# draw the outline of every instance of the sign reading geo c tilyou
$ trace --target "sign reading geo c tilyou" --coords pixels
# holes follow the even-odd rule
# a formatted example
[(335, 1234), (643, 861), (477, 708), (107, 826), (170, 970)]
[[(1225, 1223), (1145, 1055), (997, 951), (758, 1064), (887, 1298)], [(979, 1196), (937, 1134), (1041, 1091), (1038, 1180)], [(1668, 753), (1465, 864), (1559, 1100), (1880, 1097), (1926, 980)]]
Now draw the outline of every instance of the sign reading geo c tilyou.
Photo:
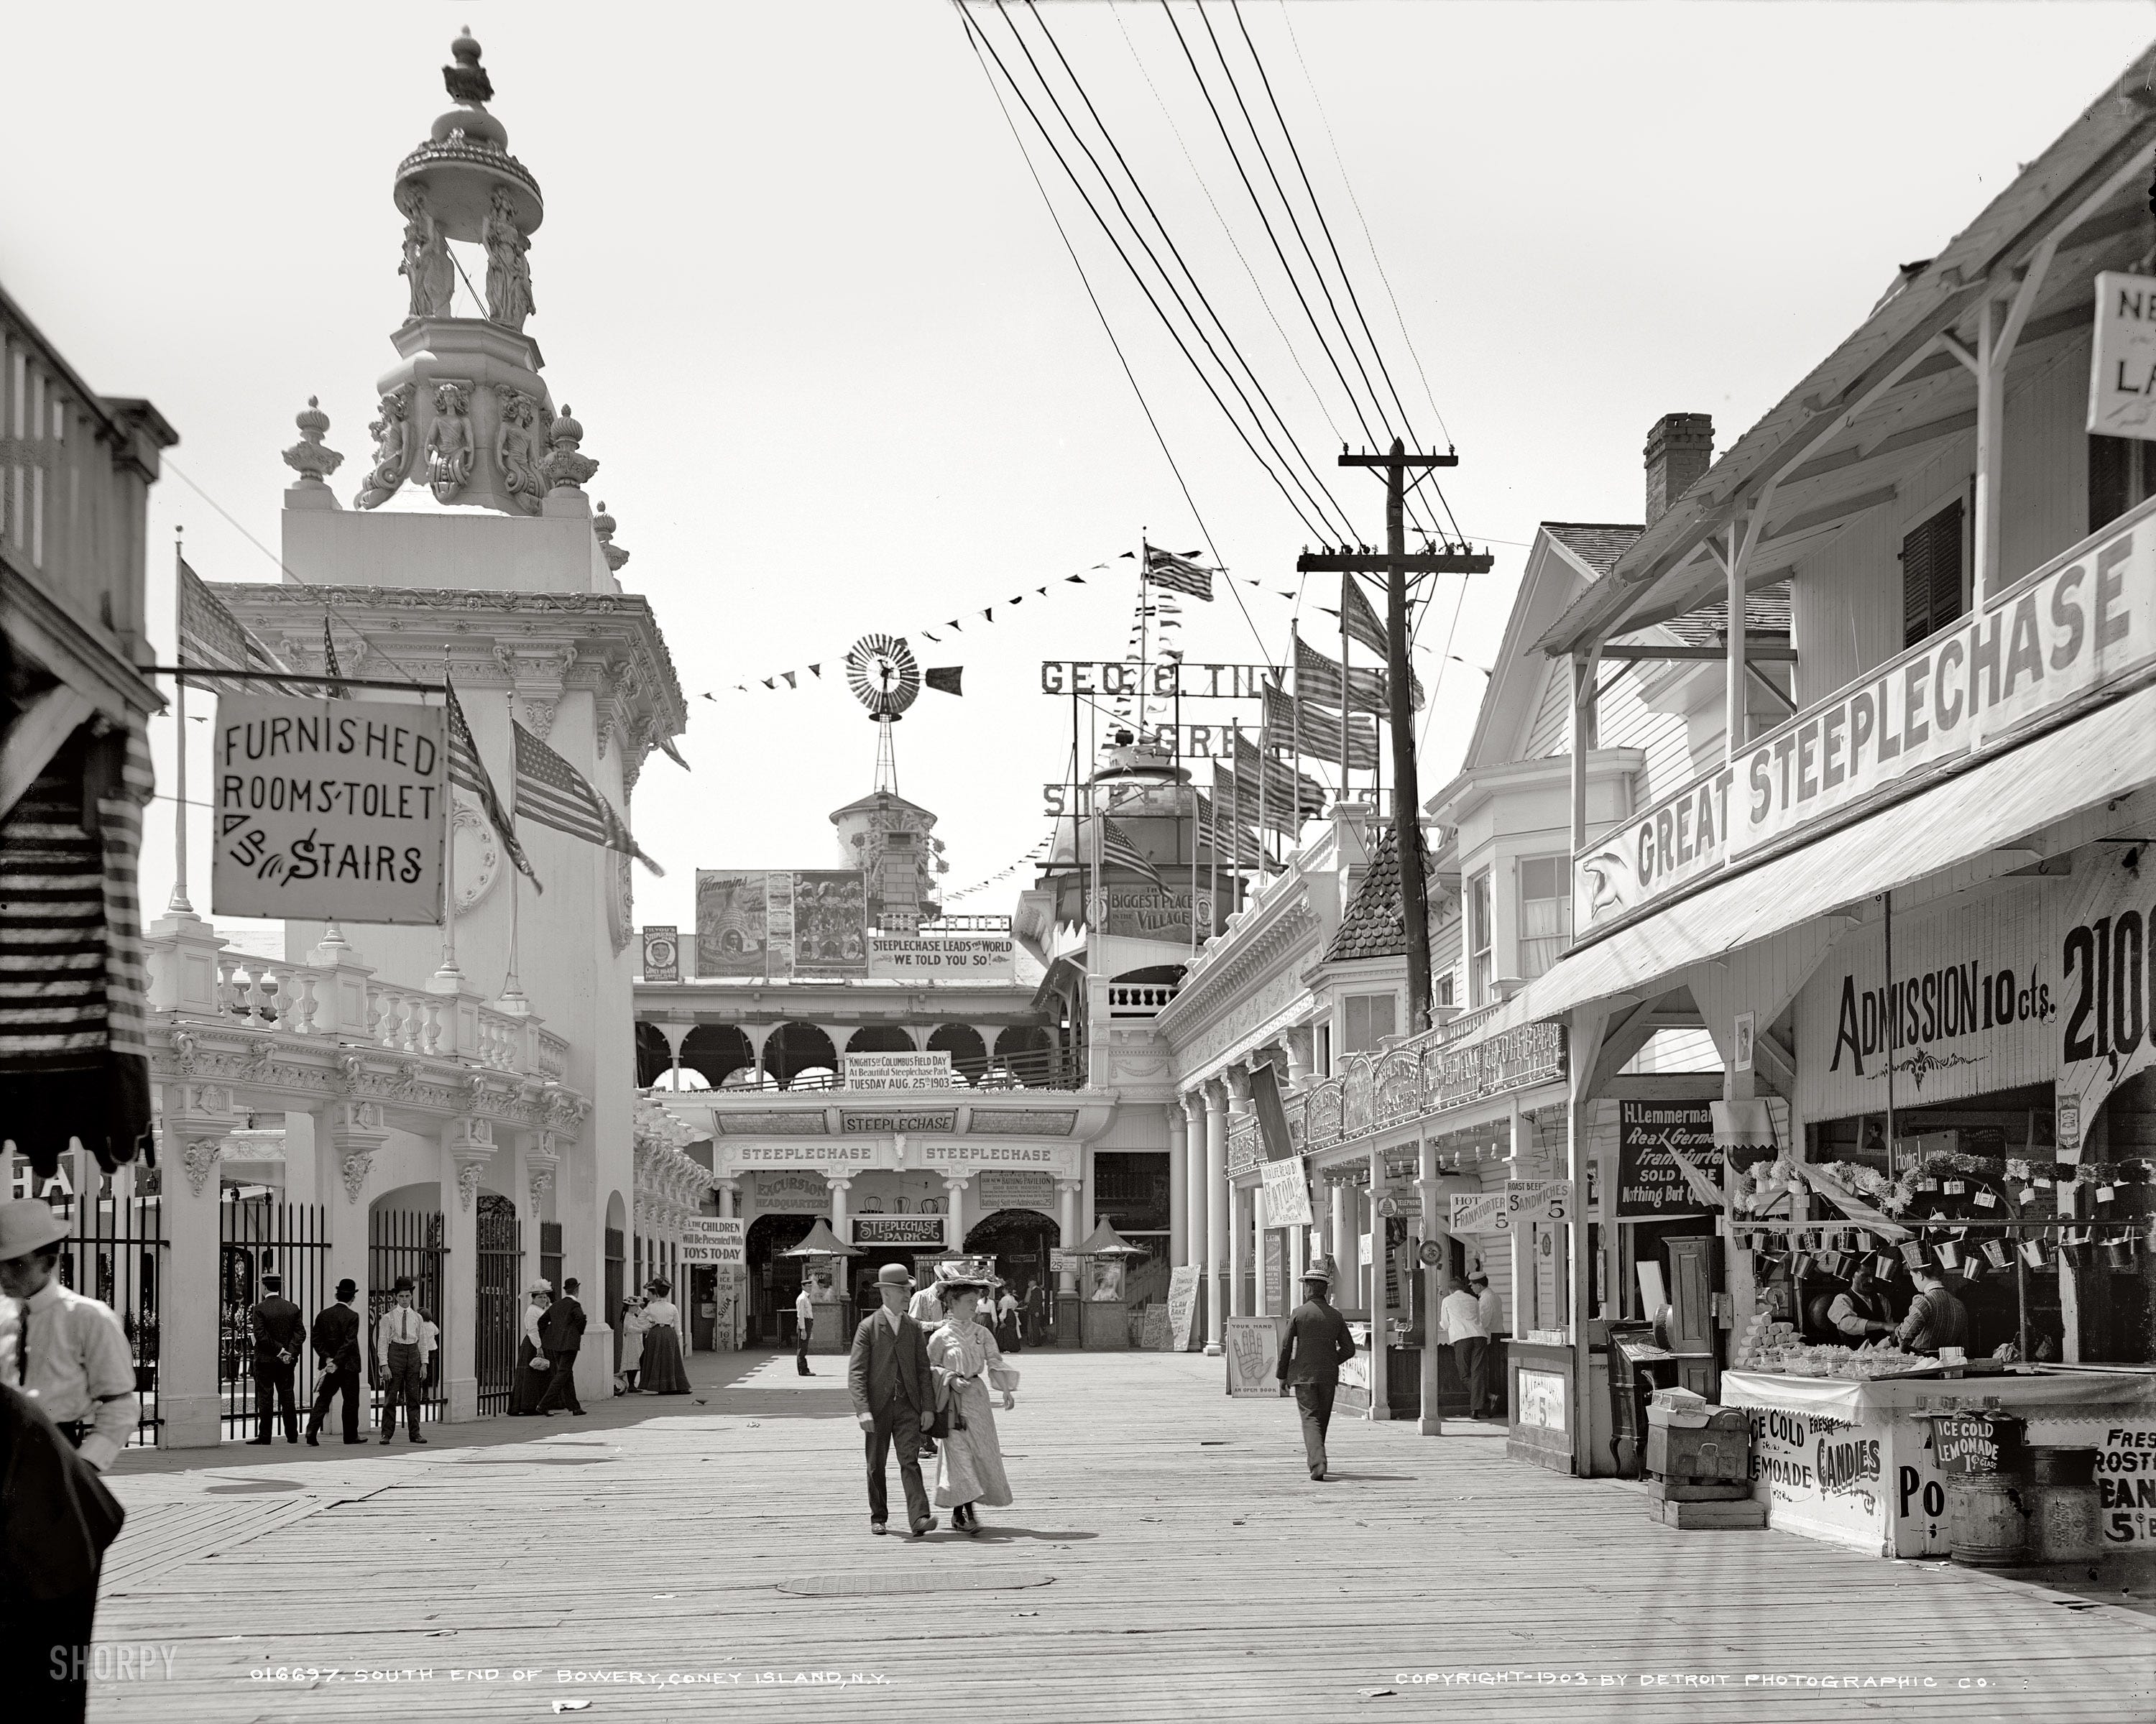
[(447, 798), (444, 716), (440, 709), (413, 705), (260, 696), (224, 696), (219, 701), (213, 739), (216, 821), (212, 888), (213, 914), (357, 923), (439, 925), (442, 916)]
[(1865, 799), (1912, 774), (1982, 753), (2039, 718), (2156, 659), (2156, 505), (2145, 503), (1987, 602), (1981, 611), (1917, 644), (1753, 741), (1741, 757), (1698, 778), (1590, 844), (1575, 858), (1574, 905), (1583, 934), (1727, 866), (1732, 859)]

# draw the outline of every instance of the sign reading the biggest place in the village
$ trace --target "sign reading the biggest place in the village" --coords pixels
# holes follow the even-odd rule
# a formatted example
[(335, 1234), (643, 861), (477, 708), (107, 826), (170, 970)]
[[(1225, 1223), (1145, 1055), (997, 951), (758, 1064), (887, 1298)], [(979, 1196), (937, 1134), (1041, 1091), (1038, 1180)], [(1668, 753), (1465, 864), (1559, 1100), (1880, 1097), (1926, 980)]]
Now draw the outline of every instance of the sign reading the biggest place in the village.
[(1749, 745), (1742, 758), (1699, 777), (1589, 845), (1575, 858), (1574, 903), (1582, 933), (1603, 926), (1724, 867), (1730, 862), (1927, 770), (1980, 754), (2034, 721), (2156, 659), (2156, 500), (2152, 500), (1989, 601), (1981, 610), (1912, 648)]
[(1109, 935), (1139, 938), (1174, 937), (1178, 932), (1186, 936), (1194, 923), (1202, 931), (1212, 926), (1214, 899), (1211, 891), (1201, 889), (1194, 894), (1186, 887), (1116, 887), (1090, 893), (1089, 913), (1096, 926)]
[(262, 696), (224, 696), (219, 701), (214, 739), (216, 821), (211, 904), (217, 915), (380, 924), (438, 924), (441, 921), (447, 801), (443, 711), (421, 706)]
[(2156, 439), (2156, 279), (2109, 271), (2097, 275), (2087, 432), (2118, 438)]

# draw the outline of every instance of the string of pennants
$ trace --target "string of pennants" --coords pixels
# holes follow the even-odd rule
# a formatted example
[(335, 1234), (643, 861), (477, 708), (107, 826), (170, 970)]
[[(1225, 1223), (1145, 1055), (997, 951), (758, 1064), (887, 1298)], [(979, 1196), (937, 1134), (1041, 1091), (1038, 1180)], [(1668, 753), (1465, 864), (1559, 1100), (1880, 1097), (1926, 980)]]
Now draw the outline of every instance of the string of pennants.
[[(1113, 567), (1119, 562), (1135, 560), (1138, 552), (1125, 552), (996, 603), (966, 611), (932, 624), (922, 624), (916, 632), (928, 640), (942, 645), (947, 634), (963, 634), (967, 623), (994, 625), (998, 610), (1014, 609), (1029, 599), (1038, 603), (1064, 585), (1089, 586), (1087, 577)], [(794, 690), (823, 682), (828, 660), (819, 660), (766, 675), (753, 676), (730, 685), (730, 691), (746, 693)], [(1173, 581), (1176, 591), (1195, 591), (1173, 572), (1178, 566), (1196, 567), (1188, 559), (1156, 551), (1149, 553), (1147, 577), (1158, 589), (1166, 589)], [(1203, 574), (1260, 588), (1264, 584), (1259, 577), (1236, 576), (1219, 569), (1205, 569)], [(700, 698), (716, 702), (719, 695), (705, 690)], [(1291, 600), (1296, 594), (1280, 589), (1270, 589)], [(1195, 596), (1210, 598), (1209, 590)]]
[(942, 902), (947, 906), (958, 900), (970, 896), (1001, 883), (1044, 857), (1050, 842), (1050, 836), (1044, 836), (1018, 859), (995, 874), (967, 886), (943, 895)]

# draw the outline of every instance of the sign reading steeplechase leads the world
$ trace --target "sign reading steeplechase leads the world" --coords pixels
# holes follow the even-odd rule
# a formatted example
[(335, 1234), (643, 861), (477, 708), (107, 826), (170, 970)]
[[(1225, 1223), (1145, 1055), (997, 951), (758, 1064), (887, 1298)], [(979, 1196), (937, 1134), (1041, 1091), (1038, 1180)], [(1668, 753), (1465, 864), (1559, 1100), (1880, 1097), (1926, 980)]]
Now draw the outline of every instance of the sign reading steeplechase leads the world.
[(439, 925), (442, 918), (446, 793), (444, 712), (415, 705), (258, 696), (226, 696), (220, 699), (214, 740), (216, 825), (212, 886), (213, 914), (354, 923)]

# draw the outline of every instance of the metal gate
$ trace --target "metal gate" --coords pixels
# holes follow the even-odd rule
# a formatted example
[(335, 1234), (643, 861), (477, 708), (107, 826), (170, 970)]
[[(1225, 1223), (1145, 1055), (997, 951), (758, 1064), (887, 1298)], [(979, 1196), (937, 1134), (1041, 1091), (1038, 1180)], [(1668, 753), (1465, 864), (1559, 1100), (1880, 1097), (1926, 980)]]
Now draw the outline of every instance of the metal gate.
[[(326, 1279), (330, 1250), (326, 1213), (321, 1205), (286, 1202), (270, 1194), (244, 1197), (228, 1188), (220, 1200), (219, 1372), (222, 1434), (229, 1439), (254, 1436), (262, 1389), (254, 1377), (254, 1341), (251, 1309), (263, 1296), (261, 1277), (274, 1273), (282, 1276), (281, 1295), (298, 1306), (305, 1324), (329, 1302)], [(302, 1414), (307, 1409), (317, 1372), (311, 1343), (304, 1342), (294, 1369), (295, 1401)]]
[(614, 1337), (608, 1368), (613, 1373), (620, 1369), (621, 1318), (624, 1292), (625, 1238), (623, 1230), (608, 1227), (604, 1231), (603, 1315)]
[(481, 1416), (506, 1414), (515, 1376), (520, 1310), (523, 1299), (520, 1285), (521, 1229), (513, 1202), (494, 1193), (480, 1193), (477, 1199), (475, 1362), (477, 1383), (477, 1410)]
[(129, 1342), (134, 1370), (137, 1419), (131, 1446), (156, 1446), (162, 1422), (158, 1398), (160, 1305), (166, 1260), (160, 1197), (116, 1198), (108, 1188), (54, 1205), (70, 1229), (62, 1244), (57, 1271), (64, 1285), (104, 1302), (116, 1313)]
[[(399, 1277), (410, 1275), (415, 1285), (414, 1306), (424, 1317), (439, 1326), (442, 1311), (443, 1265), (446, 1253), (443, 1215), (439, 1212), (392, 1210), (373, 1212), (369, 1218), (369, 1262), (367, 1350), (370, 1412), (377, 1429), (381, 1424), (382, 1398), (375, 1329), (382, 1314), (395, 1306), (394, 1284)], [(423, 1393), (423, 1418), (439, 1423), (446, 1415), (446, 1389), (439, 1346), (426, 1362)]]

